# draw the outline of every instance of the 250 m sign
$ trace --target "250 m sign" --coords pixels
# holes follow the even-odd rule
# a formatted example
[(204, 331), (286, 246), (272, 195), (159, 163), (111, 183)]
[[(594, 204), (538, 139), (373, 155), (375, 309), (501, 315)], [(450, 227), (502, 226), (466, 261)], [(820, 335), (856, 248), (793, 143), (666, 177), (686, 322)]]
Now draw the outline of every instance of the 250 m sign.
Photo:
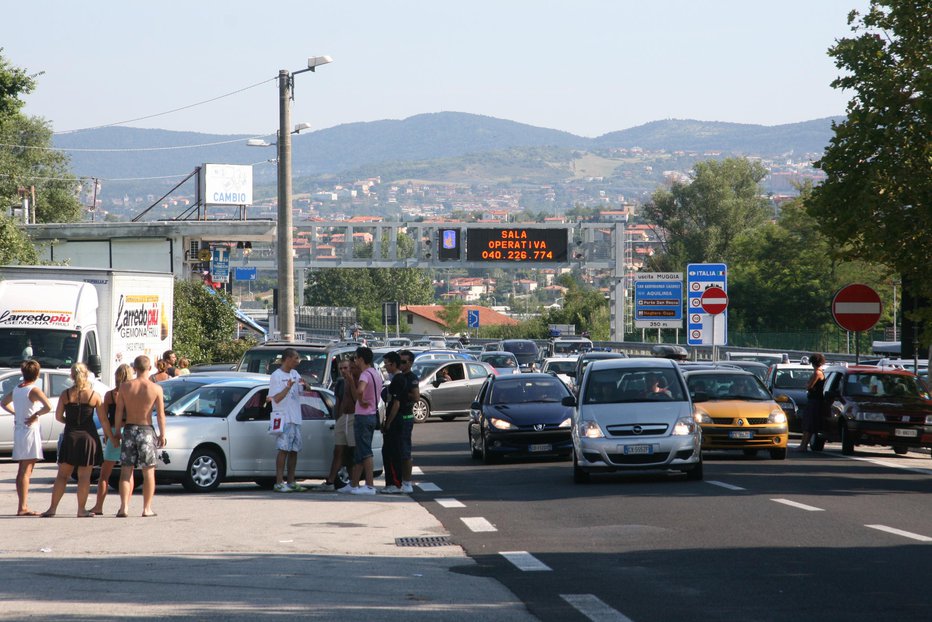
[(484, 262), (494, 261), (511, 262), (567, 262), (568, 229), (532, 228), (489, 228), (487, 229), (467, 229), (466, 250), (467, 261)]

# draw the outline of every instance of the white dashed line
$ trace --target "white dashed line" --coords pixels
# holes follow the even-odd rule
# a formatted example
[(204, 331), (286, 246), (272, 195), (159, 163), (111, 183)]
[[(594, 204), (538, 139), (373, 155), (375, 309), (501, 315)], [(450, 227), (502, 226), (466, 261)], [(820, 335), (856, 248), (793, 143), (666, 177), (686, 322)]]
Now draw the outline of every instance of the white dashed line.
[(467, 507), (463, 503), (454, 498), (439, 498), (434, 500), (440, 505), (445, 508), (460, 508)]
[(433, 483), (429, 482), (420, 482), (415, 484), (421, 491), (426, 492), (438, 492), (443, 490), (440, 487)]
[(632, 622), (631, 619), (609, 606), (594, 595), (590, 594), (560, 594), (561, 598), (590, 620), (594, 622)]
[(719, 481), (710, 480), (706, 480), (706, 483), (724, 488), (729, 490), (738, 491), (743, 491), (747, 489), (738, 486)]
[(847, 458), (854, 460), (866, 462), (880, 466), (913, 472), (928, 475), (932, 475), (932, 468), (910, 466), (907, 464), (897, 463), (895, 459), (889, 459), (889, 460), (873, 458), (852, 456), (844, 456)]
[(497, 528), (491, 524), (488, 520), (482, 517), (461, 517), (461, 521), (473, 532), (496, 532)]
[(413, 466), (412, 469), (412, 475), (422, 475), (424, 474), (423, 470), (419, 467), (417, 466)]
[(807, 511), (825, 511), (824, 509), (800, 503), (796, 502), (786, 499), (771, 499), (772, 501)]
[(508, 552), (500, 552), (500, 554), (520, 570), (525, 571), (551, 571), (552, 569), (529, 553), (525, 551), (510, 551)]
[(925, 536), (901, 530), (883, 525), (864, 525), (866, 527), (912, 539), (922, 542), (932, 542), (932, 537)]

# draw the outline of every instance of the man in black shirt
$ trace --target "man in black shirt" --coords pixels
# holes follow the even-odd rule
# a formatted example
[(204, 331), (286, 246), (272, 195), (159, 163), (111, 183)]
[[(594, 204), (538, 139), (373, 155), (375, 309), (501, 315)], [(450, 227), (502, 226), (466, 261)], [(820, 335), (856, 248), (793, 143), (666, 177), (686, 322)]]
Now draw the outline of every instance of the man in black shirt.
[(404, 375), (408, 398), (407, 403), (403, 405), (405, 409), (400, 409), (400, 414), (402, 418), (402, 439), (401, 452), (403, 463), (402, 486), (402, 493), (413, 493), (411, 478), (413, 465), (412, 454), (412, 438), (415, 421), (413, 411), (413, 406), (420, 399), (419, 388), (419, 379), (411, 370), (414, 360), (414, 354), (409, 350), (402, 350), (398, 352), (400, 359), (400, 374)]
[(378, 492), (385, 494), (400, 494), (402, 490), (402, 471), (403, 467), (402, 450), (402, 421), (401, 410), (408, 399), (406, 382), (403, 374), (399, 372), (400, 355), (396, 352), (388, 352), (383, 359), (386, 370), (391, 377), (388, 389), (388, 397), (385, 420), (382, 427), (383, 437), (383, 462), (386, 486)]

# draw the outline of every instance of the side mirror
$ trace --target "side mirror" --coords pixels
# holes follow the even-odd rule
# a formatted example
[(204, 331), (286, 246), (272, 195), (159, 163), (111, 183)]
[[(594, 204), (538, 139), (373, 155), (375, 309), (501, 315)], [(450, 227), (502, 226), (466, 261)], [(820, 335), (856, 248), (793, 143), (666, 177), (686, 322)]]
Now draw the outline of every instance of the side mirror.
[(575, 407), (577, 404), (577, 399), (573, 396), (564, 396), (561, 401), (561, 405), (569, 407)]
[(102, 365), (101, 358), (98, 354), (93, 354), (88, 357), (87, 366), (90, 371), (94, 373), (99, 380), (102, 369)]
[(479, 410), (481, 409), (481, 405), (478, 401), (474, 401), (469, 407), (473, 410)]

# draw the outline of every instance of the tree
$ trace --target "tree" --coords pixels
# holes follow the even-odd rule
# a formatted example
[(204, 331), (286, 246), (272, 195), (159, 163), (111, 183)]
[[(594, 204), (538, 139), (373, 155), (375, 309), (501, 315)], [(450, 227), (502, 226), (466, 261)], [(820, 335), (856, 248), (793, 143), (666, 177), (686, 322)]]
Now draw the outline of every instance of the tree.
[(682, 271), (689, 262), (727, 262), (731, 257), (733, 243), (739, 234), (762, 224), (768, 216), (767, 199), (763, 196), (759, 185), (768, 172), (760, 163), (741, 158), (729, 158), (721, 161), (711, 160), (697, 163), (693, 170), (693, 180), (689, 183), (674, 182), (669, 190), (658, 190), (644, 209), (645, 219), (660, 229), (663, 253), (652, 259), (654, 268), (665, 271)]
[(231, 298), (225, 291), (210, 291), (202, 282), (175, 280), (174, 287), (173, 338), (173, 348), (182, 355), (194, 362), (233, 362), (251, 343), (247, 341), (236, 342), (235, 338), (237, 323)]
[[(847, 19), (854, 36), (838, 40), (828, 51), (842, 74), (831, 83), (832, 87), (852, 91), (845, 120), (833, 125), (834, 135), (822, 158), (815, 164), (827, 174), (824, 182), (816, 188), (807, 204), (808, 212), (817, 220), (822, 231), (845, 255), (892, 266), (903, 277), (904, 287), (926, 302), (924, 313), (914, 314), (910, 319), (924, 318), (926, 344), (930, 339), (932, 284), (923, 274), (932, 259), (932, 141), (932, 4), (913, 0), (872, 0), (865, 15), (852, 10)], [(904, 341), (905, 351), (912, 350), (908, 339)]]
[(39, 263), (39, 256), (33, 243), (29, 237), (12, 218), (6, 215), (0, 215), (0, 265), (34, 265)]
[(453, 334), (462, 333), (467, 330), (467, 325), (464, 306), (462, 302), (458, 300), (453, 300), (443, 306), (443, 307), (437, 314), (446, 326), (446, 332)]
[(548, 324), (574, 324), (578, 333), (589, 332), (592, 339), (597, 340), (609, 340), (610, 326), (610, 314), (609, 303), (601, 292), (589, 286), (583, 285), (569, 274), (563, 274), (557, 280), (558, 284), (567, 288), (562, 308), (549, 310), (545, 315), (542, 324), (545, 329)]

